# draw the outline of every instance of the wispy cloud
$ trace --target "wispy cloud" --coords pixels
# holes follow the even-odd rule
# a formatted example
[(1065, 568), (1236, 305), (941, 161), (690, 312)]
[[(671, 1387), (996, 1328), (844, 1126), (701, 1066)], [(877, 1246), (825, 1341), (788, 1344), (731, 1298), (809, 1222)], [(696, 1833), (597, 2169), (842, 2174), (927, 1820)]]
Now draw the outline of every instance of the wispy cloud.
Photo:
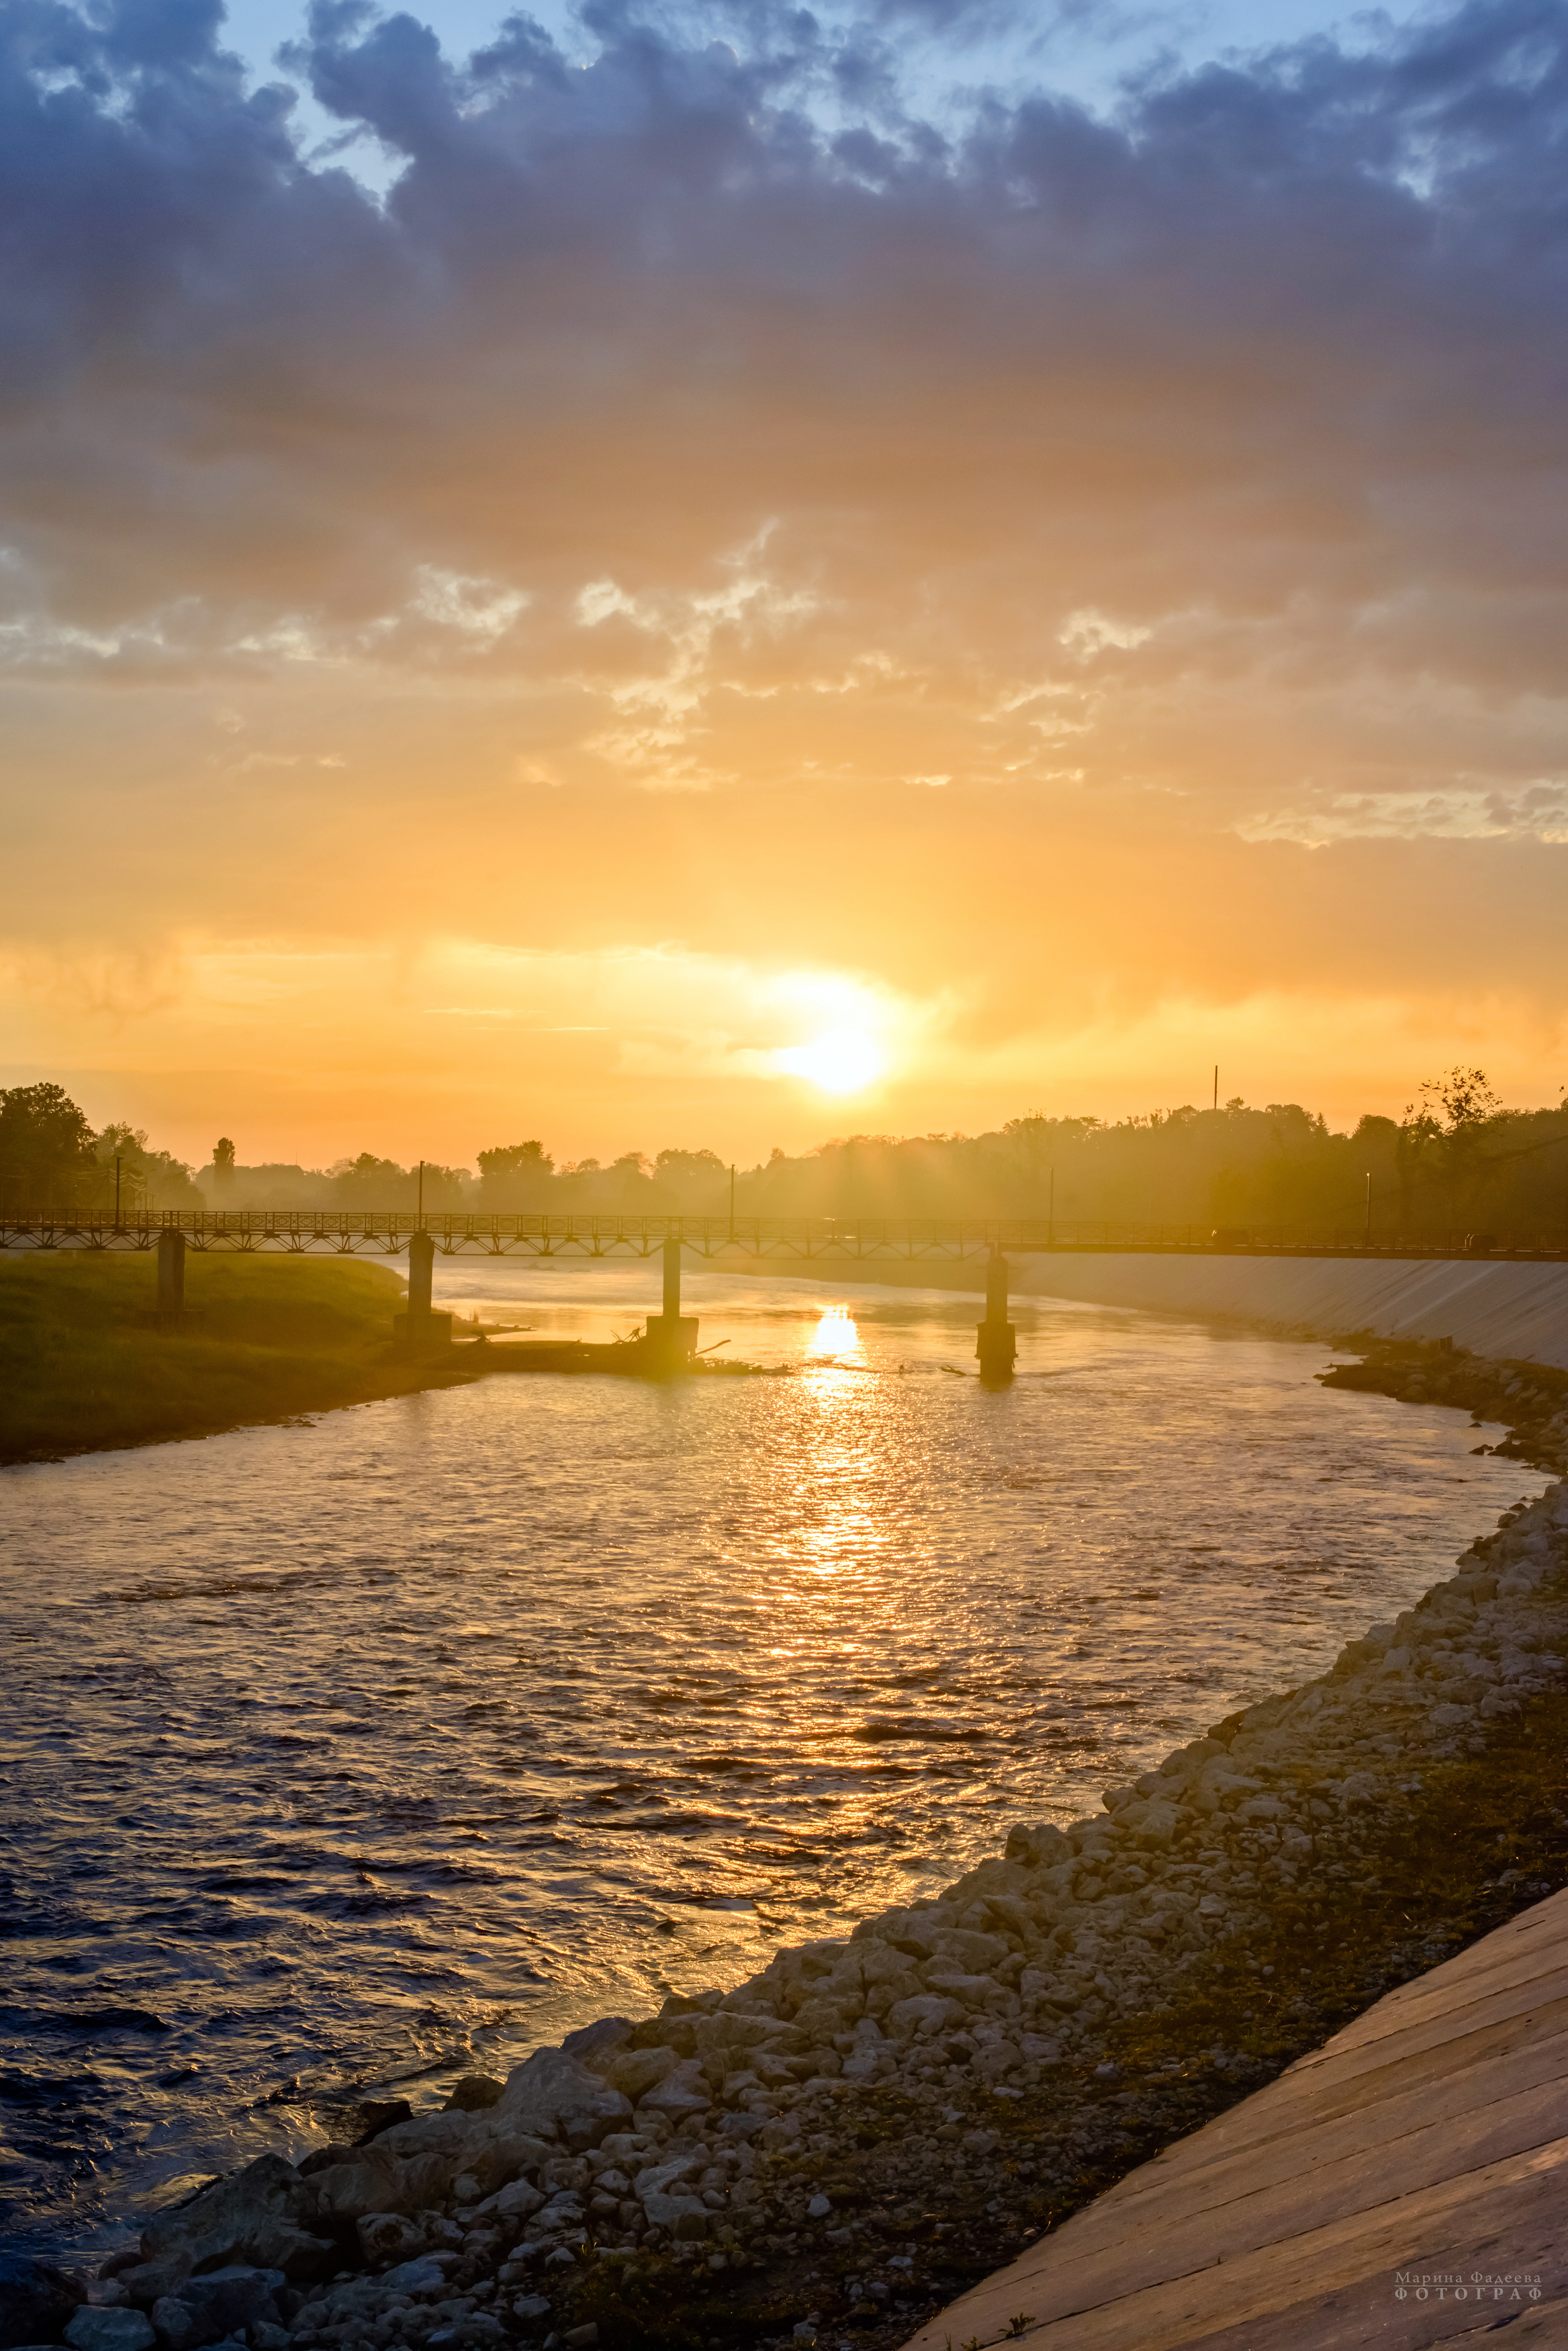
[[(1088, 1032), (1084, 1006), (1291, 1001), (1303, 967), (1353, 971), (1359, 1001), (1442, 985), (1437, 946), (1460, 906), (1520, 997), (1562, 998), (1559, 864), (1568, 842), (1565, 236), (1568, 14), (1540, 0), (1468, 0), (1191, 68), (1163, 58), (1097, 113), (1051, 86), (1051, 64), (1086, 20), (1076, 0), (1041, 16), (981, 0), (870, 0), (833, 12), (630, 0), (582, 11), (559, 37), (524, 15), (463, 56), (410, 15), (317, 0), (274, 87), (254, 88), (223, 48), (219, 12), (173, 0), (0, 0), (0, 641), (6, 759), (25, 819), (8, 832), (5, 923), (26, 956), (87, 935), (149, 970), (198, 907), (216, 936), (398, 933), (411, 972), (431, 936), (507, 940), (567, 956), (682, 946), (709, 973), (833, 969), (898, 1007), (897, 1066), (944, 1073), (934, 1003), (994, 1037)], [(706, 1077), (807, 1041), (769, 1029), (745, 987), (743, 1018), (704, 1002), (627, 1048)], [(507, 991), (473, 983), (421, 1027), (435, 1061), (464, 1028), (523, 1035)], [(583, 1002), (545, 1001), (540, 1032), (621, 1038), (591, 982)], [(383, 167), (370, 190), (320, 142), (322, 120)], [(391, 1013), (367, 998), (344, 1014), (343, 1060)]]

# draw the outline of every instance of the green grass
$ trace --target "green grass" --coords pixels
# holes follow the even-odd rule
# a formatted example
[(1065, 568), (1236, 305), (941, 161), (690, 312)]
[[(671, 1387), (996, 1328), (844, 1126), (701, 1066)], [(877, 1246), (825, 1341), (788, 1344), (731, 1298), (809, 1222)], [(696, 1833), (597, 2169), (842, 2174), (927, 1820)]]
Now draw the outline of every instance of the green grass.
[(389, 1268), (351, 1259), (187, 1254), (185, 1277), (186, 1328), (169, 1334), (149, 1326), (156, 1303), (156, 1262), (152, 1254), (47, 1253), (0, 1256), (0, 1462), (51, 1459), (73, 1453), (193, 1437), (407, 1392), (466, 1374), (393, 1355), (390, 1318), (401, 1304), (402, 1284)]

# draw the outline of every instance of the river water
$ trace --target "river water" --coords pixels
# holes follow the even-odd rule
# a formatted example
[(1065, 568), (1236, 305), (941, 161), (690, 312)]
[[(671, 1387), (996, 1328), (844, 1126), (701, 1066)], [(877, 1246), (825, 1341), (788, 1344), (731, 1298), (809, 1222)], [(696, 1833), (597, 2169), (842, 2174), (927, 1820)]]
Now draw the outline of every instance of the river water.
[[(971, 1376), (975, 1301), (945, 1292), (712, 1277), (686, 1283), (703, 1338), (788, 1376), (659, 1386), (590, 1378), (507, 1377), (197, 1442), (0, 1472), (0, 1573), (9, 1665), (0, 1692), (0, 1926), (6, 1966), (0, 2013), (0, 2228), (20, 2244), (112, 2245), (147, 2199), (272, 2147), (293, 2153), (329, 2133), (331, 2101), (371, 2090), (429, 2103), (462, 2071), (500, 2071), (577, 2022), (751, 1973), (779, 1942), (842, 1930), (867, 1911), (943, 1886), (1025, 1817), (1069, 1819), (1240, 1702), (1321, 1671), (1343, 1643), (1449, 1573), (1458, 1549), (1539, 1479), (1485, 1457), (1463, 1415), (1318, 1387), (1325, 1351), (1046, 1300), (1016, 1300), (1021, 1378), (994, 1394)], [(630, 1328), (652, 1301), (650, 1270), (439, 1265), (445, 1301), (553, 1333)]]

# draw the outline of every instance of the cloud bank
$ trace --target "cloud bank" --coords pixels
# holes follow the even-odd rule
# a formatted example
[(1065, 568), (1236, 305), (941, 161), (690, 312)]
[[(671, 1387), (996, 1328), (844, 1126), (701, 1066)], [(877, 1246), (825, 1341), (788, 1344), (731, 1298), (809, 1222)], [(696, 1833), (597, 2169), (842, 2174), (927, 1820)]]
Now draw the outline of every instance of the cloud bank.
[[(1548, 925), (1511, 914), (1494, 852), (1512, 845), (1555, 873), (1568, 828), (1566, 482), (1568, 7), (1482, 0), (1344, 48), (1326, 37), (1138, 81), (1102, 117), (1035, 87), (973, 88), (971, 43), (994, 18), (928, 4), (835, 23), (765, 0), (691, 7), (587, 0), (564, 43), (521, 13), (462, 57), (412, 16), (319, 0), (270, 87), (247, 80), (213, 0), (2, 0), (0, 20), (0, 658), (11, 684), (5, 763), (28, 815), (5, 927), (63, 955), (83, 927), (276, 935), (299, 904), (300, 826), (336, 849), (393, 808), (406, 851), (365, 850), (389, 923), (457, 928), (465, 890), (501, 946), (658, 943), (695, 924), (702, 952), (731, 953), (735, 914), (772, 969), (814, 957), (1023, 1034), (1068, 967), (1069, 897), (1104, 915), (1073, 1016), (1297, 985), (1290, 931), (1365, 904), (1389, 842), (1442, 843), (1486, 946), (1494, 936), (1556, 1050), (1563, 974)], [(415, 824), (502, 852), (597, 841), (601, 886), (535, 910), (446, 882), (405, 845)], [(1158, 910), (1176, 868), (1227, 905), (1239, 871), (1279, 914), (1244, 976)], [(979, 842), (1004, 841), (1022, 940), (963, 918), (961, 968), (942, 969), (930, 917)], [(891, 843), (905, 925), (853, 913), (823, 874), (838, 826)], [(1366, 975), (1370, 990), (1443, 983), (1443, 945), (1416, 920), (1414, 961)], [(122, 845), (196, 831), (203, 846), (140, 868)], [(1350, 855), (1327, 910), (1303, 861)], [(301, 90), (351, 146), (296, 131)], [(664, 866), (670, 898), (638, 914), (637, 880)], [(657, 847), (620, 801), (655, 795)], [(347, 165), (377, 155), (380, 194)], [(919, 23), (918, 83), (900, 44)]]

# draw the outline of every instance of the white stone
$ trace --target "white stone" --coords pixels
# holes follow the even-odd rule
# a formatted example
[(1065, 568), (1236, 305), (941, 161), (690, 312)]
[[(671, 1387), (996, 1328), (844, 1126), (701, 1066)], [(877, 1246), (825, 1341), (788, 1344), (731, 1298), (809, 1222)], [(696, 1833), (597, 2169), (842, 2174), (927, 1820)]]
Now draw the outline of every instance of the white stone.
[(527, 2219), (541, 2210), (546, 2199), (542, 2192), (525, 2179), (514, 2181), (500, 2190), (479, 2210), (487, 2217)]
[(554, 2231), (573, 2231), (582, 2228), (584, 2221), (583, 2207), (574, 2192), (567, 2190), (558, 2194), (538, 2210), (533, 2219), (533, 2227), (542, 2236)]
[[(928, 1993), (913, 1996), (893, 2005), (885, 2021), (895, 2038), (928, 2037), (961, 2022), (967, 2011), (960, 2001), (947, 1994)], [(1037, 1987), (1044, 1990), (1045, 1979), (1036, 1978)]]
[(645, 2167), (636, 2174), (635, 2191), (639, 2199), (649, 2192), (662, 2192), (689, 2177), (707, 2161), (709, 2150), (693, 2146), (659, 2163)]
[(639, 2113), (661, 2115), (677, 2123), (692, 2115), (704, 2112), (712, 2103), (712, 2095), (700, 2063), (695, 2058), (681, 2062), (639, 2102)]

